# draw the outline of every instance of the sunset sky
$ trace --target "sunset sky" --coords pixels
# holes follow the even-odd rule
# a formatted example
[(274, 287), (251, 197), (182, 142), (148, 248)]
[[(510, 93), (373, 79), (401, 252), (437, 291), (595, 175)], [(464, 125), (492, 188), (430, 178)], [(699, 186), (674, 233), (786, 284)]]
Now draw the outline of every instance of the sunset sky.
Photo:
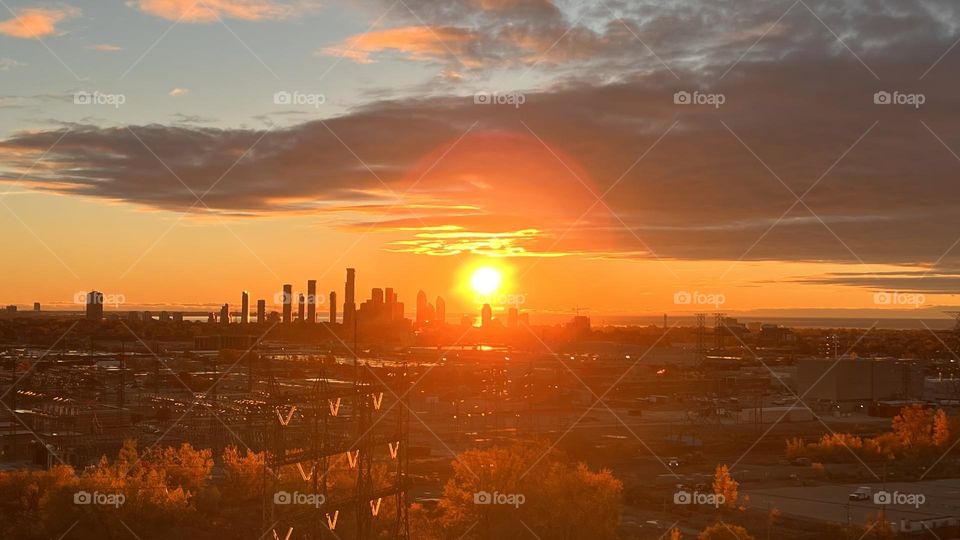
[(501, 293), (525, 295), (525, 310), (572, 313), (577, 305), (595, 316), (710, 311), (717, 307), (675, 303), (678, 292), (724, 295), (723, 311), (867, 309), (938, 312), (956, 304), (960, 275), (960, 5), (951, 0), (771, 1), (362, 0), (351, 2), (295, 0), (178, 0), (78, 1), (2, 0), (0, 8), (0, 241), (5, 256), (0, 302), (70, 307), (75, 292), (94, 288), (125, 297), (130, 304), (187, 306), (238, 303), (241, 289), (268, 300), (287, 281), (302, 291), (308, 278), (341, 295), (346, 267), (356, 267), (360, 299), (373, 287), (394, 287), (411, 307), (418, 289), (447, 298), (448, 312), (473, 311), (477, 300), (462, 287), (470, 270), (489, 264), (505, 271)]

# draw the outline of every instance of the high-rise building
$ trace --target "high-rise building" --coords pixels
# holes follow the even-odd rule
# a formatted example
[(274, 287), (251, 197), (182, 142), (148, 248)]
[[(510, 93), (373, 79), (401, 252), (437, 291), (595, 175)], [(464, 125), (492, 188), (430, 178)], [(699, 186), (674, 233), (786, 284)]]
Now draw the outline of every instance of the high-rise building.
[(491, 326), (492, 320), (492, 309), (490, 304), (484, 304), (482, 308), (481, 315), (481, 328), (487, 328)]
[(343, 318), (343, 323), (347, 328), (351, 328), (354, 324), (356, 311), (355, 294), (355, 269), (351, 268), (347, 268), (346, 272), (345, 295)]
[(259, 299), (257, 302), (257, 323), (262, 323), (266, 321), (266, 301), (263, 299)]
[(282, 300), (283, 304), (282, 311), (283, 316), (282, 321), (285, 325), (292, 321), (292, 302), (293, 298), (292, 293), (292, 284), (283, 284), (283, 293)]
[(241, 305), (241, 309), (240, 320), (241, 324), (247, 324), (249, 321), (249, 295), (248, 291), (243, 291), (242, 294)]
[(229, 309), (229, 304), (223, 304), (220, 311), (220, 324), (225, 325), (229, 324), (230, 320)]
[(442, 297), (438, 296), (436, 300), (435, 313), (435, 319), (437, 323), (441, 325), (445, 324), (446, 311), (445, 310), (445, 302)]
[(422, 290), (420, 290), (417, 295), (416, 304), (416, 322), (418, 326), (422, 326), (428, 323), (427, 307), (428, 303), (426, 293)]
[(41, 305), (39, 302), (35, 302), (33, 306), (33, 311), (36, 312), (40, 312), (41, 310)]
[(305, 308), (306, 298), (303, 293), (298, 293), (298, 322), (304, 322), (306, 317), (305, 312)]
[(159, 320), (162, 322), (169, 322), (170, 320), (170, 314), (166, 311), (161, 311), (159, 315)]
[(104, 294), (98, 291), (92, 291), (86, 295), (86, 318), (89, 320), (101, 320), (103, 317), (103, 310)]
[(384, 290), (381, 288), (373, 288), (371, 292), (371, 299), (374, 305), (379, 305), (384, 304)]
[(337, 296), (335, 291), (331, 291), (329, 294), (329, 323), (337, 323)]
[(316, 322), (316, 306), (319, 302), (318, 301), (316, 289), (316, 280), (308, 280), (307, 285), (307, 322), (312, 324)]

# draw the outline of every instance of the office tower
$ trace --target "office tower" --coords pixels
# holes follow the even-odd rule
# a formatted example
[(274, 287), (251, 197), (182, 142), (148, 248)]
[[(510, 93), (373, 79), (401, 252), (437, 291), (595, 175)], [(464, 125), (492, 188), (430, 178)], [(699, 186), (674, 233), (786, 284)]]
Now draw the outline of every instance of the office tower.
[(437, 323), (441, 325), (445, 324), (445, 318), (446, 314), (445, 309), (445, 302), (443, 298), (438, 296), (436, 300), (435, 319)]
[(482, 308), (481, 315), (481, 327), (486, 328), (490, 326), (492, 321), (492, 307), (488, 304), (484, 304)]
[(168, 312), (166, 311), (161, 311), (159, 315), (159, 320), (162, 322), (169, 322), (170, 320), (170, 316)]
[(41, 310), (41, 305), (39, 302), (35, 302), (34, 304), (33, 311), (36, 312), (40, 312)]
[(247, 324), (249, 321), (248, 315), (249, 313), (249, 295), (248, 291), (242, 291), (241, 306), (240, 320), (241, 324)]
[(508, 311), (508, 319), (507, 326), (510, 328), (516, 328), (518, 324), (518, 318), (519, 312), (516, 307), (511, 307)]
[(355, 269), (351, 268), (346, 269), (345, 298), (343, 316), (343, 324), (349, 328), (353, 326), (356, 312), (355, 293)]
[(380, 288), (373, 288), (371, 292), (371, 299), (374, 305), (380, 305), (384, 304), (384, 290)]
[(292, 318), (292, 284), (284, 284), (283, 287), (282, 304), (283, 302), (282, 312), (283, 316), (282, 321), (285, 324), (291, 323)]
[(142, 312), (142, 320), (146, 322), (149, 322), (153, 320), (152, 313), (149, 311), (146, 311)]
[(257, 323), (261, 323), (265, 322), (266, 318), (266, 301), (260, 298), (257, 302)]
[(308, 280), (307, 285), (307, 322), (312, 324), (316, 322), (316, 305), (319, 303), (317, 298), (316, 287), (316, 280)]
[(141, 318), (141, 314), (138, 312), (134, 311), (130, 311), (128, 314), (128, 320), (131, 321), (139, 321)]
[(222, 325), (226, 325), (230, 323), (229, 308), (229, 304), (223, 304), (220, 311), (220, 322)]
[(428, 321), (428, 304), (426, 294), (423, 290), (420, 290), (417, 295), (416, 306), (416, 322), (418, 326), (424, 326)]
[(98, 291), (92, 291), (86, 295), (86, 318), (89, 320), (101, 320), (103, 317), (103, 308), (104, 294)]
[(305, 307), (306, 299), (304, 293), (298, 293), (298, 322), (305, 322)]
[(337, 296), (334, 290), (329, 293), (329, 323), (337, 323)]

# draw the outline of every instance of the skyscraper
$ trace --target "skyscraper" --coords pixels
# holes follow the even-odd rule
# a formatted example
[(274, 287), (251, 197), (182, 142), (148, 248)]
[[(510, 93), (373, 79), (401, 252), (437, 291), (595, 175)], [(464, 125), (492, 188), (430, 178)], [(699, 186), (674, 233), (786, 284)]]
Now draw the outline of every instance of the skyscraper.
[(491, 325), (492, 319), (492, 309), (490, 304), (484, 304), (482, 308), (481, 315), (481, 328), (487, 328)]
[(248, 291), (242, 291), (241, 307), (240, 322), (243, 324), (247, 324), (249, 321), (248, 317), (249, 307), (249, 295)]
[(437, 323), (441, 325), (445, 323), (445, 318), (446, 314), (445, 309), (445, 302), (442, 297), (438, 296), (436, 300), (435, 318)]
[(229, 304), (223, 304), (220, 311), (220, 324), (225, 325), (229, 324), (230, 320), (229, 311)]
[(86, 295), (86, 318), (89, 320), (101, 320), (103, 317), (103, 308), (104, 294), (98, 291), (92, 291)]
[(316, 289), (316, 280), (308, 280), (307, 285), (307, 316), (306, 321), (311, 324), (316, 322), (316, 306), (319, 302), (318, 301)]
[(351, 268), (347, 268), (346, 272), (345, 295), (343, 318), (343, 324), (349, 328), (353, 327), (356, 312), (355, 293), (355, 269)]
[(417, 295), (416, 302), (416, 322), (418, 326), (424, 326), (427, 322), (427, 306), (428, 304), (426, 294), (423, 290), (419, 290)]
[(266, 301), (260, 298), (257, 302), (257, 323), (261, 323), (265, 322), (266, 318)]
[(508, 310), (508, 320), (507, 324), (508, 328), (513, 328), (517, 327), (518, 323), (519, 310), (515, 307), (510, 307)]
[(304, 293), (298, 293), (298, 322), (305, 322), (305, 307), (306, 299)]
[(283, 284), (283, 292), (282, 299), (283, 305), (282, 312), (283, 316), (282, 321), (285, 325), (292, 321), (292, 284)]
[(329, 293), (329, 323), (337, 323), (337, 296), (334, 290)]

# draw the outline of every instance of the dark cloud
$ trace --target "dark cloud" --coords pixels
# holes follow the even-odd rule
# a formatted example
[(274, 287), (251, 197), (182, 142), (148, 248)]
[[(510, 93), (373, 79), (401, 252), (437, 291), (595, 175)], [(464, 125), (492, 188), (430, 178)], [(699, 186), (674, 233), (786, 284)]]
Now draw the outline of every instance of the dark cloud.
[[(595, 10), (584, 13), (578, 24), (547, 1), (462, 0), (430, 12), (429, 24), (473, 23), (481, 35), (509, 36), (511, 44), (537, 35), (538, 48), (563, 29), (573, 41), (549, 62), (587, 64), (543, 90), (526, 94), (523, 106), (477, 105), (471, 96), (378, 101), (339, 117), (275, 130), (225, 130), (190, 126), (74, 127), (46, 157), (57, 166), (33, 171), (23, 182), (36, 188), (182, 211), (195, 203), (194, 190), (215, 211), (232, 214), (333, 213), (343, 227), (379, 227), (394, 231), (420, 227), (460, 226), (468, 233), (482, 230), (504, 232), (533, 252), (596, 252), (599, 256), (660, 257), (686, 259), (819, 261), (912, 264), (936, 262), (960, 235), (960, 215), (956, 212), (960, 166), (960, 104), (957, 96), (960, 50), (936, 61), (957, 40), (956, 5), (945, 2), (798, 2), (774, 29), (770, 27), (791, 4), (756, 3), (748, 12), (741, 2), (609, 3), (623, 24)], [(468, 131), (472, 132), (448, 159), (461, 158), (489, 134), (505, 134), (534, 144), (522, 148), (530, 162), (558, 167), (555, 178), (565, 194), (579, 188), (585, 211), (596, 195), (609, 191), (605, 201), (616, 217), (598, 220), (594, 212), (579, 224), (582, 213), (555, 200), (568, 213), (533, 223), (518, 207), (475, 198), (492, 154), (453, 171), (445, 166), (420, 185), (410, 186), (426, 155), (439, 158)], [(19, 176), (64, 133), (62, 129), (19, 134), (0, 143), (0, 154), (10, 177)], [(925, 281), (916, 290), (950, 290), (957, 276), (890, 276), (883, 283), (909, 289), (900, 279)], [(676, 105), (672, 98), (677, 91), (723, 94), (723, 106)], [(924, 94), (922, 107), (874, 104), (876, 91)], [(859, 276), (828, 276), (827, 281), (855, 285), (874, 276), (867, 265)], [(665, 69), (631, 32), (640, 36), (673, 70)], [(940, 265), (957, 264), (960, 253), (948, 253)], [(509, 189), (522, 189), (527, 178), (516, 177)], [(432, 247), (447, 245), (435, 235), (428, 237)], [(534, 197), (524, 203), (534, 209), (543, 202)], [(549, 201), (553, 189), (537, 184)], [(413, 188), (401, 202), (394, 194)], [(456, 242), (478, 238), (465, 232)], [(503, 48), (504, 59), (517, 52)], [(191, 189), (185, 188), (161, 161)]]

